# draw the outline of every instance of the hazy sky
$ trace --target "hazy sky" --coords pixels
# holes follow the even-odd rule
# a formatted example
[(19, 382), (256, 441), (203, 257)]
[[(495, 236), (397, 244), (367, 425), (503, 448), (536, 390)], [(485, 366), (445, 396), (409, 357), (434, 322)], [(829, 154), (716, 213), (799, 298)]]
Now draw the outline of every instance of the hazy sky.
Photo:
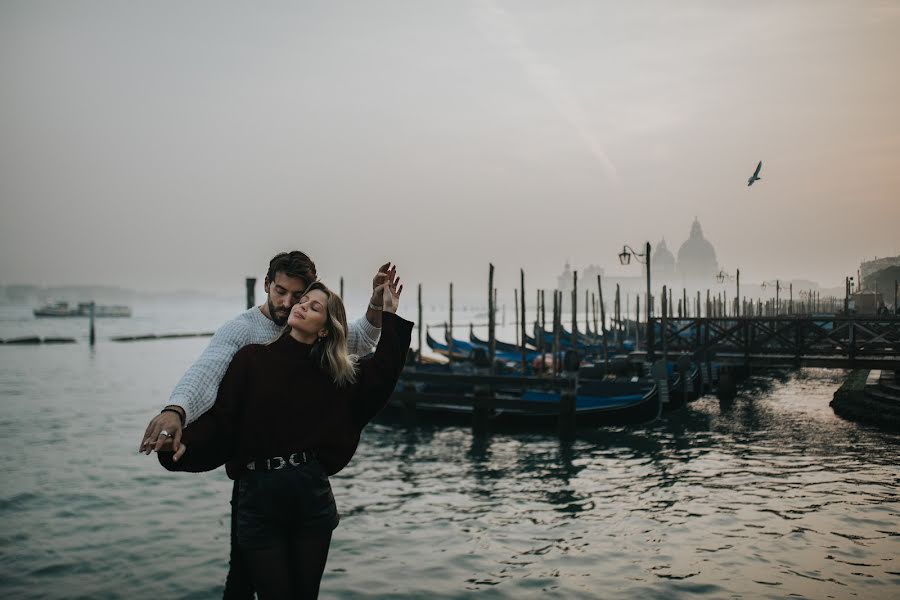
[[(744, 281), (801, 277), (836, 286), (867, 257), (900, 254), (900, 2), (797, 1), (615, 2), (582, 1), (232, 2), (3, 2), (0, 11), (0, 283), (109, 284), (146, 289), (242, 289), (245, 275), (263, 275), (267, 261), (277, 250), (299, 248), (310, 252), (327, 282), (362, 285), (383, 259), (395, 260), (408, 284), (423, 282), (427, 293), (444, 297), (447, 281), (480, 290), (493, 260), (500, 288), (513, 287), (523, 266), (530, 286), (551, 286), (564, 263), (603, 265), (610, 275), (640, 274), (617, 265), (620, 246), (665, 238), (675, 252), (697, 216), (726, 269), (741, 268)], [(747, 189), (746, 180), (763, 159), (762, 181)]]

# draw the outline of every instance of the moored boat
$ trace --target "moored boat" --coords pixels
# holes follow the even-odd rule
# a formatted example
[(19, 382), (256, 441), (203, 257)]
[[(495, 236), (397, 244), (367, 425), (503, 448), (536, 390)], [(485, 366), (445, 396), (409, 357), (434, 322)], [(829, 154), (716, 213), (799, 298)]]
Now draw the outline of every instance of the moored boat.
[[(89, 317), (91, 313), (91, 303), (87, 302), (82, 302), (72, 307), (68, 302), (54, 302), (46, 305), (42, 307), (33, 309), (33, 313), (35, 317)], [(97, 318), (119, 317), (124, 318), (131, 317), (131, 311), (130, 307), (121, 305), (94, 305), (94, 316)]]

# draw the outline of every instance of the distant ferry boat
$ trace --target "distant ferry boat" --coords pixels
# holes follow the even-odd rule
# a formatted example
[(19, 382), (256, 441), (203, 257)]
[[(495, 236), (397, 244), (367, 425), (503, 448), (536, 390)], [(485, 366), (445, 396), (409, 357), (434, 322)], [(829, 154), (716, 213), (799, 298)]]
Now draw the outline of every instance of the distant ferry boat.
[[(90, 317), (91, 303), (83, 302), (77, 304), (77, 306), (71, 306), (66, 302), (55, 302), (33, 310), (35, 317)], [(95, 305), (94, 314), (95, 317), (131, 317), (131, 309), (126, 306), (117, 305), (111, 306)]]

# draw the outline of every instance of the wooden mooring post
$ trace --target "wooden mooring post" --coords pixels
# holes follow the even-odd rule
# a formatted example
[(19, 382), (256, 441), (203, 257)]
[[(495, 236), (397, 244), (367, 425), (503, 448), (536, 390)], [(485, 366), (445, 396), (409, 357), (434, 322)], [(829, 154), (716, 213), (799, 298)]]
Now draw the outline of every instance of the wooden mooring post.
[(571, 342), (572, 348), (574, 352), (578, 347), (577, 336), (577, 284), (578, 286), (577, 270), (573, 272), (573, 289), (571, 295), (572, 321)]
[(605, 309), (602, 288), (601, 276), (597, 274), (597, 280), (599, 299), (598, 297), (600, 312), (600, 323), (602, 334), (602, 338), (605, 366), (605, 375), (609, 375), (609, 361), (608, 344)]
[[(540, 335), (541, 339), (537, 340), (537, 343), (541, 345), (541, 360), (543, 360), (544, 353), (547, 352), (547, 336), (543, 334), (547, 331), (547, 297), (546, 290), (541, 290), (541, 331)], [(536, 331), (534, 335), (538, 335)]]
[(92, 348), (94, 346), (96, 341), (95, 328), (95, 312), (96, 302), (91, 300), (89, 311), (89, 344)]
[(494, 375), (495, 369), (494, 363), (495, 357), (495, 306), (494, 275), (494, 265), (489, 262), (488, 298), (488, 336), (489, 350), (490, 374)]
[(525, 290), (524, 269), (520, 269), (520, 292), (519, 296), (520, 304), (520, 319), (518, 325), (519, 336), (521, 344), (521, 373), (524, 377), (526, 373), (526, 364), (527, 360), (526, 349), (526, 324)]
[(453, 353), (454, 349), (453, 344), (453, 314), (454, 310), (453, 303), (453, 284), (451, 281), (449, 287), (449, 325), (450, 337), (447, 341), (448, 345), (448, 364), (452, 365), (453, 359)]
[(422, 284), (419, 282), (418, 287), (417, 301), (418, 299), (418, 352), (417, 361), (420, 365), (423, 360), (423, 324), (422, 291)]
[(560, 393), (560, 411), (558, 419), (558, 434), (561, 439), (570, 439), (574, 437), (576, 426), (576, 398), (575, 391), (571, 386), (566, 386)]
[(554, 379), (557, 376), (559, 363), (559, 356), (560, 334), (559, 330), (560, 312), (560, 296), (561, 292), (554, 290), (553, 315), (553, 334), (552, 349), (553, 357), (552, 361), (553, 375)]
[[(640, 340), (641, 338), (639, 322), (640, 322), (640, 297), (639, 293), (636, 297), (636, 318), (635, 320), (637, 325), (635, 328), (635, 349), (638, 349), (640, 345)], [(647, 350), (649, 353), (649, 348)]]
[(661, 312), (661, 334), (662, 356), (662, 360), (664, 364), (667, 362), (667, 328), (669, 309), (668, 310), (667, 291), (667, 287), (665, 284), (662, 288), (662, 294), (661, 301), (662, 299)]
[(249, 309), (255, 307), (255, 292), (256, 278), (247, 277), (245, 281), (246, 291), (246, 308)]
[(474, 391), (472, 422), (472, 428), (473, 434), (478, 435), (485, 433), (488, 429), (489, 425), (490, 409), (488, 402), (492, 396), (492, 388), (488, 385), (476, 385)]
[(616, 283), (616, 290), (614, 306), (614, 343), (618, 349), (621, 337), (621, 305), (620, 284)]
[(519, 346), (520, 342), (519, 335), (519, 294), (518, 289), (514, 289), (514, 316), (515, 320), (514, 322), (516, 335), (515, 340), (516, 346)]

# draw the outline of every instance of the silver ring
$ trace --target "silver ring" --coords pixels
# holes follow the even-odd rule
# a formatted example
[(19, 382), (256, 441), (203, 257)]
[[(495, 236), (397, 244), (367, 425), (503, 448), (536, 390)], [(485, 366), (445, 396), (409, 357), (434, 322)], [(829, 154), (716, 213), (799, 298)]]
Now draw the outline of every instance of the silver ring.
[(159, 435), (167, 437), (170, 437), (170, 435), (167, 431), (163, 430), (162, 430)]

